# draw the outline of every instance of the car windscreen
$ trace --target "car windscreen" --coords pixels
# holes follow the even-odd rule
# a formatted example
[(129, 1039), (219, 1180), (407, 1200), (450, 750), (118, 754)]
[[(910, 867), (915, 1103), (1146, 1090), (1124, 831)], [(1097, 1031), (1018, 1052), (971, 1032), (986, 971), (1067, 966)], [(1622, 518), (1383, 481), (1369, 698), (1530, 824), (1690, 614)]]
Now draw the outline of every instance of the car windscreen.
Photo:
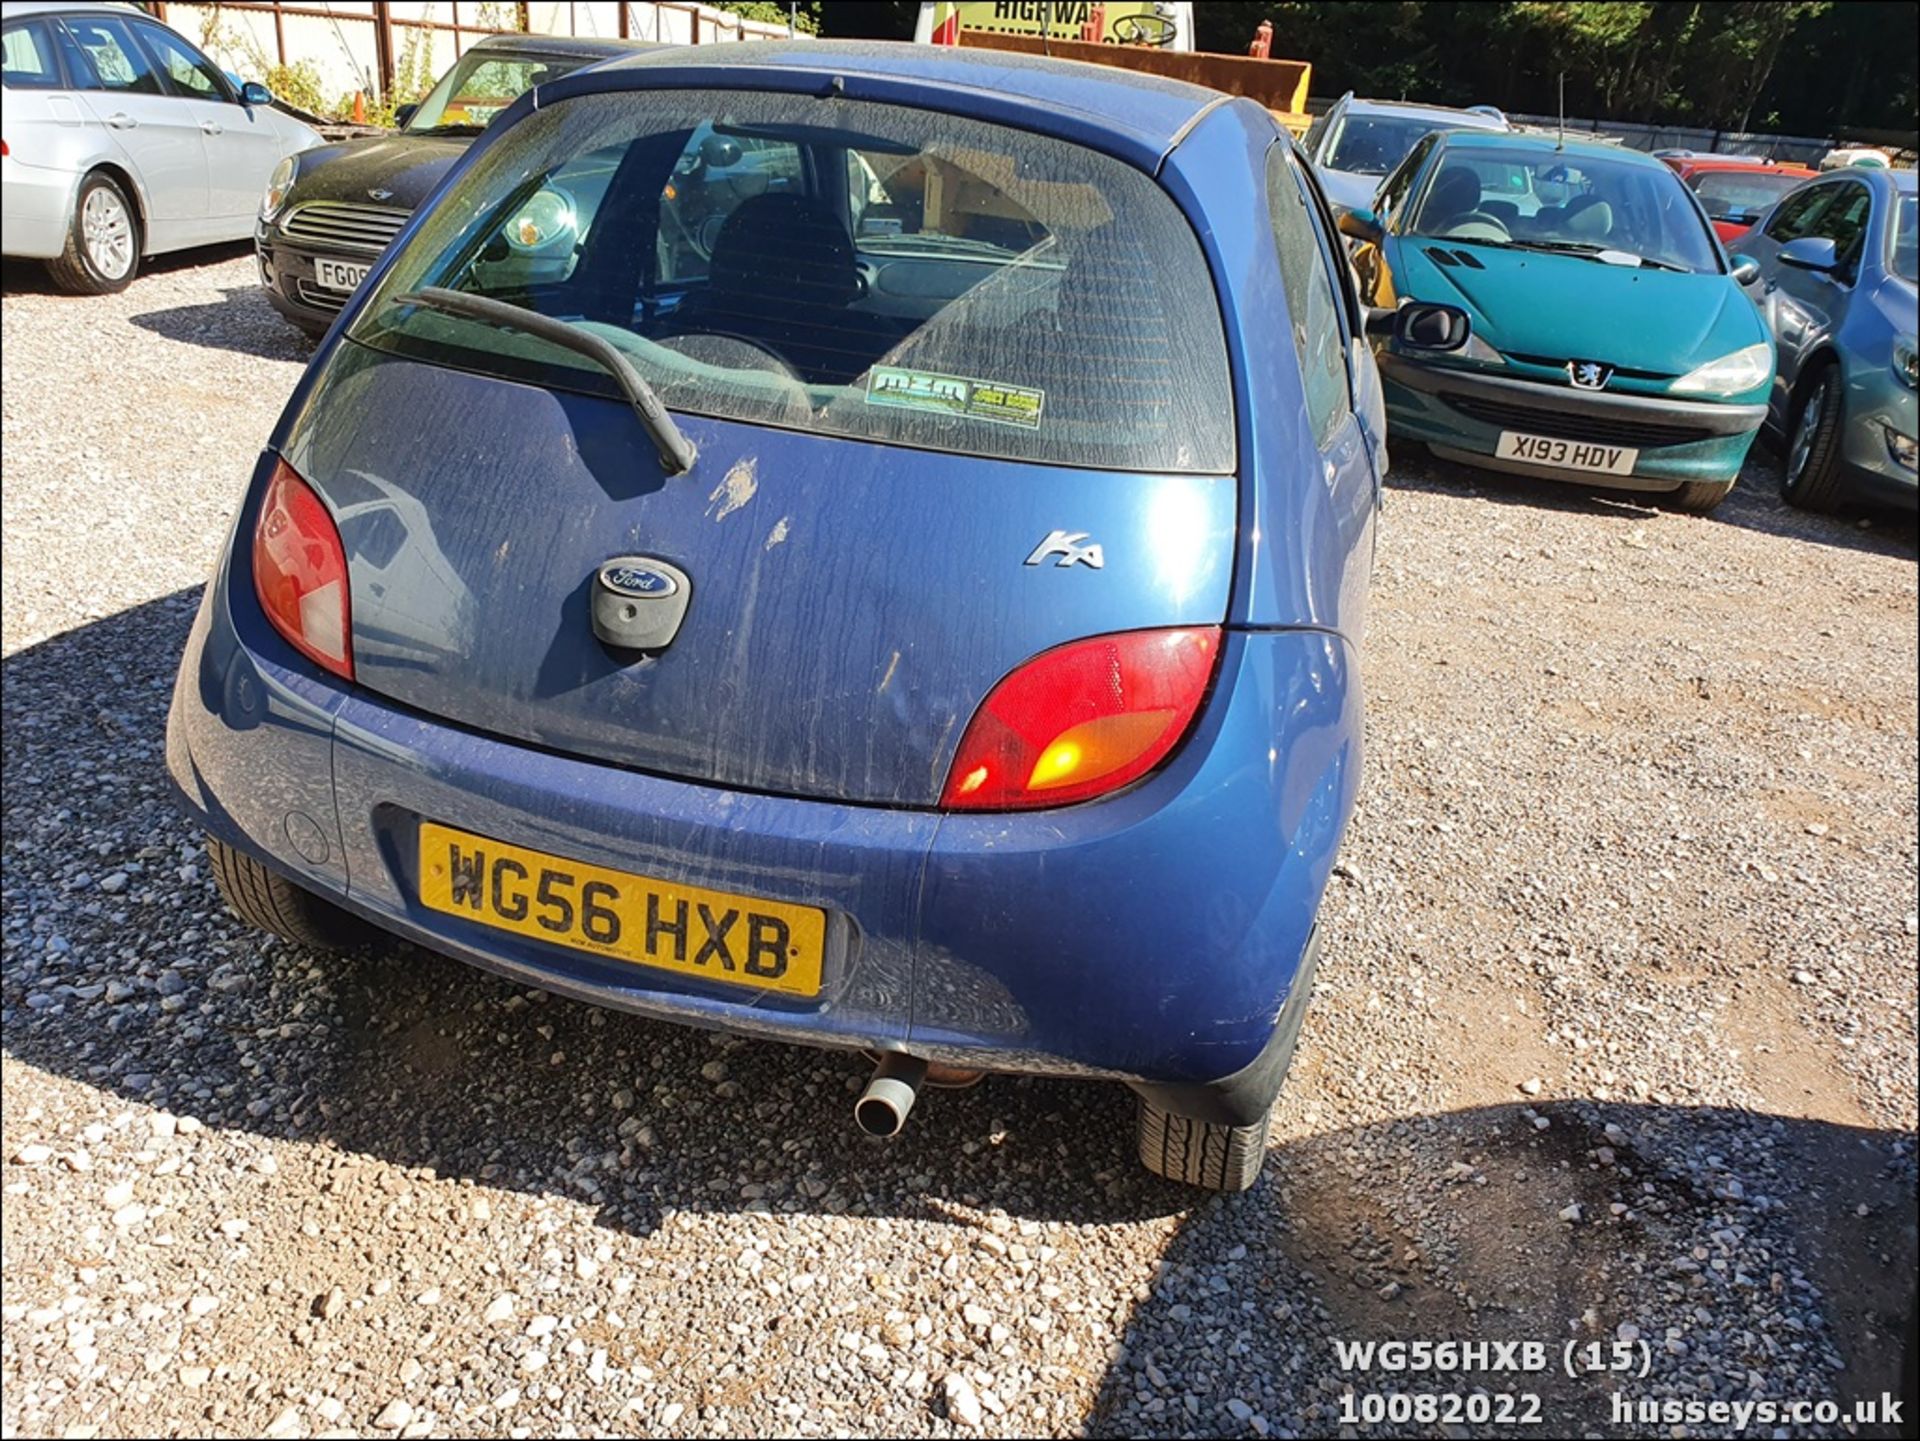
[(1812, 177), (1774, 172), (1708, 171), (1695, 175), (1690, 182), (1711, 220), (1750, 225), (1778, 199)]
[(1148, 175), (1118, 160), (1061, 140), (937, 111), (811, 96), (664, 89), (583, 96), (541, 107), (488, 147), (428, 216), (349, 329), (352, 340), (415, 358), (562, 388), (617, 394), (601, 367), (547, 340), (395, 298), (427, 286), (499, 299), (582, 327), (617, 346), (670, 410), (932, 449), (1087, 467), (1224, 473), (1235, 465), (1233, 413), (1220, 311), (1204, 256), (1182, 212)]
[(404, 126), (406, 133), (477, 133), (533, 85), (548, 83), (591, 62), (593, 57), (503, 53), (476, 49), (467, 53), (433, 87)]
[(1889, 264), (1894, 273), (1909, 282), (1916, 282), (1916, 195), (1910, 192), (1898, 196), (1894, 207), (1889, 236)]
[(1371, 116), (1349, 114), (1333, 138), (1330, 153), (1320, 162), (1328, 169), (1349, 173), (1384, 176), (1395, 168), (1422, 136), (1439, 127), (1436, 121), (1415, 117)]
[(1639, 262), (1663, 268), (1718, 274), (1721, 266), (1714, 238), (1671, 169), (1602, 154), (1570, 154), (1553, 148), (1450, 146), (1439, 155), (1406, 229), (1413, 235), (1588, 255), (1615, 263)]

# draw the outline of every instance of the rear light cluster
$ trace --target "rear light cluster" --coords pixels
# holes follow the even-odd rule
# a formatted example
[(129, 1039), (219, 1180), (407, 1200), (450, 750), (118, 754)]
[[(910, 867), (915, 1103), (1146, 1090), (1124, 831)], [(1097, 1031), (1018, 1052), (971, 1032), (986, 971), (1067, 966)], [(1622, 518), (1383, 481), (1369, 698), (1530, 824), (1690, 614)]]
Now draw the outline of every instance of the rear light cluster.
[(1149, 772), (1170, 754), (1187, 730), (1210, 684), (1220, 643), (1219, 628), (1199, 627), (1124, 632), (1081, 640), (1041, 653), (1008, 675), (990, 692), (962, 738), (941, 801), (943, 808), (969, 810), (1017, 810), (1063, 805), (1116, 791)]
[(272, 473), (253, 537), (252, 562), (256, 594), (270, 622), (282, 637), (319, 666), (349, 681), (353, 680), (349, 583), (346, 556), (337, 526), (323, 501), (292, 468), (280, 460)]

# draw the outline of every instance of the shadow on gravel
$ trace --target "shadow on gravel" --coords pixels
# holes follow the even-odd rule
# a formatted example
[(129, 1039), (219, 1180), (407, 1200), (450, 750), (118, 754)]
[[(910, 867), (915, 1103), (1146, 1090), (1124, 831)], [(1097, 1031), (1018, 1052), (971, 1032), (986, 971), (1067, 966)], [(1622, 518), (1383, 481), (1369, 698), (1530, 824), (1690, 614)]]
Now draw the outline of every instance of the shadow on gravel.
[(224, 288), (224, 302), (183, 306), (131, 315), (130, 325), (175, 341), (272, 359), (304, 363), (311, 358), (316, 342), (275, 312), (256, 286)]
[[(1092, 1434), (1248, 1434), (1250, 1416), (1302, 1418), (1306, 1434), (1511, 1435), (1513, 1424), (1393, 1425), (1355, 1411), (1367, 1392), (1537, 1392), (1547, 1435), (1667, 1435), (1669, 1420), (1614, 1425), (1608, 1397), (1875, 1399), (1901, 1393), (1915, 1297), (1914, 1140), (1898, 1133), (1719, 1108), (1569, 1101), (1418, 1116), (1305, 1137), (1279, 1145), (1254, 1191), (1195, 1207), (1165, 1252), (1152, 1294), (1135, 1308), (1087, 1429)], [(1335, 1342), (1389, 1340), (1544, 1341), (1551, 1364), (1542, 1374), (1401, 1373), (1357, 1368), (1348, 1376), (1355, 1399), (1299, 1393), (1288, 1378), (1334, 1371)], [(1649, 1341), (1649, 1375), (1565, 1374), (1565, 1343), (1615, 1342), (1624, 1324)], [(1196, 1328), (1215, 1340), (1210, 1374), (1192, 1373)], [(1865, 1426), (1852, 1435), (1911, 1435), (1901, 1426)], [(1206, 1399), (1189, 1410), (1186, 1391)]]
[[(1123, 1351), (1084, 1358), (1103, 1378), (1089, 1433), (1247, 1435), (1255, 1417), (1325, 1435), (1341, 1423), (1337, 1390), (1303, 1391), (1334, 1339), (1492, 1339), (1548, 1342), (1554, 1368), (1539, 1376), (1354, 1375), (1355, 1391), (1537, 1390), (1550, 1434), (1610, 1433), (1606, 1376), (1569, 1380), (1557, 1368), (1566, 1339), (1611, 1341), (1629, 1323), (1651, 1343), (1653, 1375), (1624, 1393), (1746, 1397), (1756, 1374), (1767, 1393), (1859, 1398), (1898, 1388), (1899, 1333), (1915, 1275), (1913, 1138), (1801, 1119), (1684, 1106), (1555, 1102), (1408, 1118), (1283, 1141), (1252, 1192), (1209, 1199), (1145, 1176), (1131, 1153), (1130, 1099), (1118, 1086), (994, 1078), (969, 1091), (928, 1093), (905, 1136), (884, 1145), (853, 1134), (850, 1102), (867, 1069), (859, 1057), (717, 1038), (548, 997), (402, 945), (328, 957), (259, 938), (226, 918), (159, 771), (168, 683), (198, 596), (187, 590), (49, 640), (4, 659), (5, 1051), (21, 1064), (230, 1133), (306, 1143), (281, 1161), (284, 1181), (331, 1209), (428, 1177), (588, 1205), (605, 1228), (645, 1236), (683, 1212), (844, 1214), (975, 1228), (996, 1207), (1018, 1221), (1175, 1222), (1161, 1266), (1122, 1315)], [(936, 1291), (940, 1282), (908, 1234), (904, 1284)]]
[[(1757, 443), (1737, 485), (1729, 497), (1702, 519), (1793, 539), (1910, 559), (1920, 556), (1920, 524), (1912, 513), (1876, 505), (1856, 505), (1831, 516), (1791, 508), (1778, 495), (1778, 459)], [(1396, 466), (1388, 478), (1389, 487), (1445, 495), (1466, 492), (1499, 504), (1633, 521), (1664, 513), (1654, 496), (1526, 479), (1470, 467), (1418, 453), (1417, 447), (1407, 447), (1411, 463)]]
[[(252, 240), (244, 240), (144, 257), (134, 284), (142, 277), (159, 275), (227, 262), (251, 253)], [(67, 295), (52, 283), (43, 264), (37, 261), (9, 257), (0, 263), (0, 295), (30, 294)], [(77, 305), (84, 305), (96, 297), (73, 295), (68, 297)]]

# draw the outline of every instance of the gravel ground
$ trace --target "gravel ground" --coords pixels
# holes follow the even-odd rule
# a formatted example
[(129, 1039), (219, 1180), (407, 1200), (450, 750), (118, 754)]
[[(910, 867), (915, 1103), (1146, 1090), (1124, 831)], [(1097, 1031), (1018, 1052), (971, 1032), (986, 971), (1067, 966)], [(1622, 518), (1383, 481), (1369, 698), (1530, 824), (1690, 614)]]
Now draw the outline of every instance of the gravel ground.
[[(1665, 1426), (1614, 1424), (1605, 1398), (1867, 1397), (1892, 1384), (1915, 1263), (1916, 562), (1909, 522), (1811, 519), (1780, 509), (1765, 455), (1721, 513), (1703, 519), (1423, 463), (1389, 490), (1368, 654), (1371, 753), (1363, 806), (1327, 907), (1327, 955), (1263, 1181), (1245, 1197), (1205, 1199), (1146, 1177), (1128, 1155), (1130, 1102), (1118, 1088), (1004, 1079), (927, 1097), (905, 1137), (869, 1143), (850, 1127), (857, 1058), (718, 1038), (594, 1011), (398, 946), (332, 959), (264, 940), (228, 919), (160, 775), (164, 702), (198, 590), (254, 456), (307, 353), (251, 289), (251, 261), (230, 251), (168, 264), (117, 298), (73, 301), (9, 265), (4, 308), (4, 1430), (9, 1434), (1327, 1434), (1370, 1393), (1478, 1388), (1540, 1394), (1545, 1434), (1668, 1434)], [(1331, 1341), (1389, 1337), (1544, 1341), (1553, 1369), (1523, 1376), (1343, 1372)], [(1561, 1375), (1564, 1341), (1646, 1341), (1646, 1376)]]

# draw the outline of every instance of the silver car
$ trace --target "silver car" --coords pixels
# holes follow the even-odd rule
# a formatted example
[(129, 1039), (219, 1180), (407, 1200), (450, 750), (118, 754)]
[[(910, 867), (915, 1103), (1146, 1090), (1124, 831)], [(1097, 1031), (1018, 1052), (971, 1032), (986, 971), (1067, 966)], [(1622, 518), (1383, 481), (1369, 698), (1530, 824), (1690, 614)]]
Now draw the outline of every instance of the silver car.
[(1416, 103), (1357, 99), (1349, 91), (1312, 124), (1304, 145), (1319, 174), (1327, 200), (1344, 210), (1366, 208), (1385, 177), (1396, 169), (1418, 139), (1437, 128), (1467, 128), (1505, 131), (1511, 128), (1504, 114), (1488, 105), (1461, 110)]
[(261, 193), (281, 158), (320, 143), (316, 132), (273, 108), (265, 86), (235, 83), (184, 37), (128, 4), (12, 3), (0, 15), (5, 111), (4, 143), (0, 153), (0, 253), (43, 260), (57, 285), (81, 293), (117, 292), (131, 282), (142, 256), (250, 237)]
[(1777, 371), (1769, 406), (1769, 426), (1787, 442), (1781, 492), (1790, 504), (1828, 511), (1852, 499), (1881, 499), (1912, 509), (1920, 498), (1916, 467), (1916, 385), (1920, 378), (1916, 344), (1916, 172), (1856, 167), (1815, 179), (1784, 196), (1730, 251), (1758, 262), (1761, 275), (1752, 292), (1777, 345)]

